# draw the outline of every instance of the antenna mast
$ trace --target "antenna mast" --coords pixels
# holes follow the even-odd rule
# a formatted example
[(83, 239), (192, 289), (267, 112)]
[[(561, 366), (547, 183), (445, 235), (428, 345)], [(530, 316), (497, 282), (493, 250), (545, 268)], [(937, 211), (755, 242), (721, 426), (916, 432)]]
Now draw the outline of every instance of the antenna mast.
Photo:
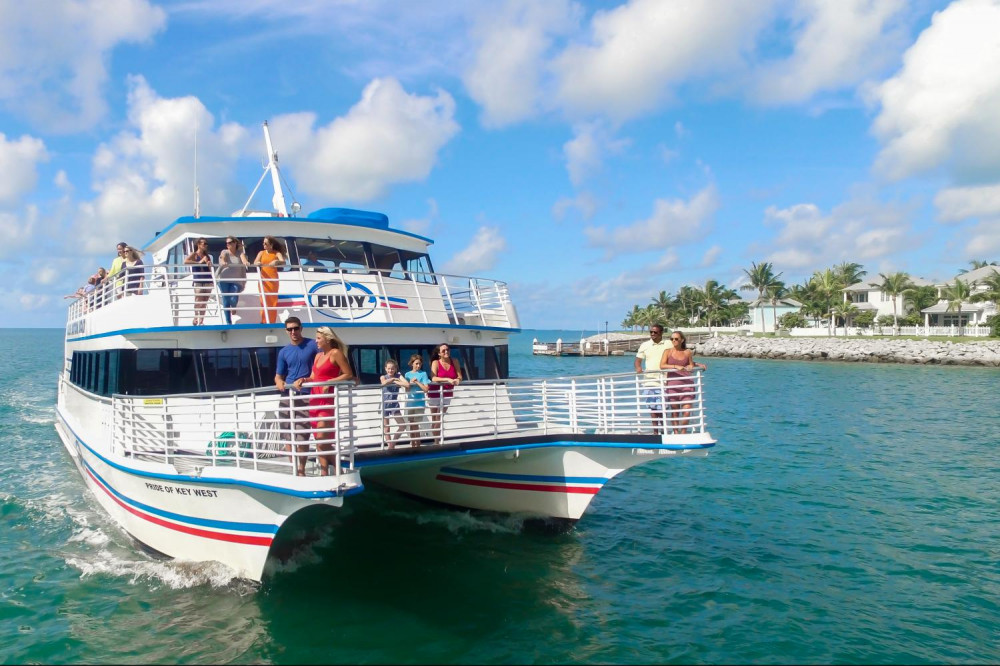
[(274, 207), (281, 217), (287, 217), (288, 213), (281, 184), (278, 166), (278, 157), (272, 146), (269, 134), (268, 124), (265, 120), (263, 124), (263, 128), (269, 160), (267, 167), (270, 172), (271, 176), (274, 193), (272, 200)]
[(200, 194), (198, 182), (198, 128), (197, 125), (194, 140), (194, 218), (200, 218)]

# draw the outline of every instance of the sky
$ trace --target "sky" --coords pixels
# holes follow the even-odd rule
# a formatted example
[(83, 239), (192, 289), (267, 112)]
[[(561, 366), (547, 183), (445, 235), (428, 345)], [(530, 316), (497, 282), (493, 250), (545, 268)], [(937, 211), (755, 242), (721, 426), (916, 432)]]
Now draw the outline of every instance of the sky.
[(193, 213), (196, 141), (201, 213), (227, 215), (241, 208), (260, 176), (265, 149), (260, 125), (267, 120), (283, 174), (304, 212), (332, 206), (384, 212), (392, 226), (433, 238), (432, 259), (437, 271), (506, 281), (525, 328), (614, 330), (634, 305), (646, 306), (656, 294), (713, 279), (738, 290), (752, 262), (770, 261), (789, 285), (842, 261), (859, 262), (871, 276), (898, 270), (936, 281), (949, 280), (972, 260), (1000, 260), (1000, 0), (589, 0), (421, 0), (175, 0), (49, 0), (39, 3), (0, 0), (0, 234), (0, 267), (7, 277), (1, 326), (64, 326), (68, 295), (100, 266), (110, 266), (118, 240), (141, 246), (175, 219)]

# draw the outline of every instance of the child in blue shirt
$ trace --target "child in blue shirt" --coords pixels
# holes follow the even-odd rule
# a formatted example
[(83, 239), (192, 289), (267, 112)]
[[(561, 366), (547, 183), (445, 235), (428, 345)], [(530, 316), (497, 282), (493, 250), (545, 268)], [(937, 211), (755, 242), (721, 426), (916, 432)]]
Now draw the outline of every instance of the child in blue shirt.
[(410, 429), (411, 446), (415, 448), (420, 446), (420, 438), (419, 427), (422, 423), (426, 404), (426, 393), (429, 387), (430, 379), (428, 375), (422, 368), (422, 355), (414, 353), (410, 358), (408, 364), (411, 370), (404, 375), (405, 379), (409, 384), (407, 404), (407, 414), (406, 419), (409, 423)]

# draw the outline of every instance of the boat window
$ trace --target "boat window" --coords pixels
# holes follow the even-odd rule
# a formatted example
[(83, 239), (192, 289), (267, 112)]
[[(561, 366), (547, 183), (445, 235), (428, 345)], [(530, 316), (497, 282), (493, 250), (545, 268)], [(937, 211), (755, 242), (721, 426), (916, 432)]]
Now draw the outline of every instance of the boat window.
[[(108, 396), (118, 393), (128, 395), (164, 395), (184, 393), (223, 392), (273, 386), (278, 347), (228, 348), (202, 350), (152, 349), (74, 352), (71, 358), (70, 379), (72, 383), (90, 392)], [(358, 345), (350, 348), (349, 359), (362, 384), (377, 385), (387, 359), (391, 357), (399, 362), (401, 373), (409, 372), (408, 360), (413, 353), (420, 354), (424, 361), (423, 369), (430, 374), (430, 346)], [(452, 346), (453, 353), (462, 365), (464, 378), (472, 380), (508, 378), (507, 347)]]
[(428, 254), (417, 253), (400, 250), (399, 253), (403, 268), (406, 274), (406, 278), (420, 283), (431, 284), (436, 284), (435, 278)]
[(309, 270), (318, 271), (328, 271), (336, 268), (333, 248), (329, 239), (319, 239), (297, 238), (294, 241), (297, 263)]
[(334, 270), (365, 271), (369, 268), (363, 243), (357, 241), (335, 240), (330, 239), (320, 240), (298, 239), (301, 262), (301, 250), (305, 249), (307, 259), (310, 251), (314, 252), (318, 261), (325, 266)]

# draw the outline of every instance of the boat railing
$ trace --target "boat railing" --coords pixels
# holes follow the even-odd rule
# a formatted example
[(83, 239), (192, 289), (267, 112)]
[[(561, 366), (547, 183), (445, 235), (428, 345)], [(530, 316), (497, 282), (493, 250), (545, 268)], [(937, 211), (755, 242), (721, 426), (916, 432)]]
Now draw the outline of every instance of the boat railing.
[(114, 396), (111, 426), (121, 454), (174, 465), (179, 470), (224, 466), (252, 472), (293, 474), (304, 458), (311, 461), (306, 474), (318, 474), (319, 456), (326, 456), (334, 475), (353, 470), (357, 452), (468, 442), (477, 442), (546, 435), (658, 435), (665, 429), (664, 442), (675, 436), (706, 433), (702, 371), (683, 376), (665, 371), (537, 379), (512, 379), (465, 382), (456, 387), (440, 386), (440, 397), (424, 396), (422, 400), (402, 389), (396, 397), (379, 386), (359, 386), (347, 381), (304, 386), (313, 390), (327, 390), (320, 398), (329, 401), (334, 417), (320, 420), (309, 400), (320, 395), (304, 393), (282, 397), (275, 389), (258, 389), (226, 394), (191, 394), (156, 396)]
[(330, 270), (311, 266), (292, 266), (279, 271), (277, 282), (252, 269), (245, 277), (220, 280), (215, 270), (193, 274), (191, 266), (160, 264), (129, 274), (119, 273), (104, 280), (93, 291), (76, 299), (70, 306), (68, 321), (70, 332), (90, 331), (119, 321), (120, 311), (142, 312), (144, 323), (163, 326), (253, 324), (279, 321), (293, 314), (308, 322), (362, 322), (473, 325), (516, 329), (519, 325), (506, 283), (495, 280), (439, 273), (392, 270), (345, 269)]

